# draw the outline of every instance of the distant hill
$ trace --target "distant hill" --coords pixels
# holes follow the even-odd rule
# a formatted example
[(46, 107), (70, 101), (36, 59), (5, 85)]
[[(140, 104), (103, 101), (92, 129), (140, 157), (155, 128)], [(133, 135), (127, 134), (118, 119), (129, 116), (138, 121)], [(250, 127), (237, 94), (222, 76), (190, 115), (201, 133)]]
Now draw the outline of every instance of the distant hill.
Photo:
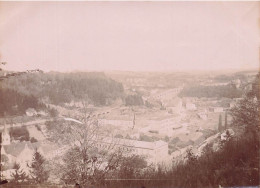
[(30, 95), (26, 95), (18, 92), (12, 89), (6, 88), (4, 89), (0, 89), (0, 117), (5, 116), (12, 115), (10, 116), (17, 115), (21, 115), (25, 114), (26, 110), (29, 108), (41, 109), (45, 108), (45, 105), (39, 102), (35, 96)]
[(49, 73), (27, 74), (19, 76), (19, 78), (15, 77), (10, 78), (4, 81), (3, 86), (5, 88), (11, 89), (20, 93), (24, 95), (36, 97), (37, 99), (47, 101), (50, 103), (55, 104), (69, 103), (72, 101), (87, 100), (91, 103), (95, 105), (105, 105), (114, 100), (121, 97), (124, 91), (122, 84), (111, 79), (105, 76), (105, 74), (97, 72), (85, 72), (65, 73), (51, 72)]

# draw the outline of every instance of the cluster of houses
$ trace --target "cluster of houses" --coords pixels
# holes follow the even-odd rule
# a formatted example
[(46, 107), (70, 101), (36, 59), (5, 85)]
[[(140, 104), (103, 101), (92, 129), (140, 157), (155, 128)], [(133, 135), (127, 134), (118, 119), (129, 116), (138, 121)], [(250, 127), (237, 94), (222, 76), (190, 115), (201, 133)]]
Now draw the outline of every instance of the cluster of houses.
[[(25, 173), (29, 173), (29, 169), (27, 165), (31, 163), (33, 158), (33, 155), (36, 150), (42, 154), (46, 159), (51, 160), (57, 157), (62, 157), (71, 146), (66, 146), (60, 147), (45, 140), (32, 143), (30, 141), (16, 142), (17, 143), (11, 142), (10, 135), (8, 129), (5, 127), (2, 133), (2, 139), (1, 156), (6, 160), (2, 160), (2, 166), (5, 166), (2, 169), (1, 175), (8, 179), (12, 179), (11, 174), (15, 171), (13, 168), (15, 163), (19, 163), (21, 168)], [(109, 145), (114, 144), (115, 147), (112, 149), (120, 149), (126, 152), (135, 153), (135, 154), (145, 156), (148, 163), (155, 164), (155, 165), (160, 164), (168, 160), (168, 143), (161, 141), (149, 142), (126, 139), (123, 139), (106, 137), (103, 139), (95, 141), (95, 146), (100, 150), (107, 149)]]
[(26, 115), (30, 117), (37, 116), (45, 116), (48, 114), (46, 112), (42, 111), (38, 111), (38, 112), (33, 108), (28, 108), (26, 111)]
[(15, 163), (19, 163), (21, 169), (26, 173), (30, 172), (29, 171), (27, 164), (31, 164), (33, 157), (33, 155), (36, 150), (43, 154), (45, 154), (54, 148), (52, 146), (47, 144), (43, 142), (37, 142), (31, 143), (30, 141), (16, 142), (11, 142), (11, 140), (9, 132), (7, 128), (5, 127), (2, 133), (1, 154), (1, 164), (3, 167), (1, 172), (2, 174), (1, 175), (7, 179), (11, 179), (11, 174), (15, 171), (13, 167)]

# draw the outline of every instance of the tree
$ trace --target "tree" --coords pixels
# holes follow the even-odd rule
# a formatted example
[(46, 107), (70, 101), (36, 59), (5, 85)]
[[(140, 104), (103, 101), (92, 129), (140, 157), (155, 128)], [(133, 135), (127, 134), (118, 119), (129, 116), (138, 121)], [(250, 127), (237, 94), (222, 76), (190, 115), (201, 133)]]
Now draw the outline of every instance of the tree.
[(238, 88), (231, 86), (233, 85), (219, 86), (212, 86), (194, 85), (194, 84), (189, 87), (185, 87), (179, 94), (180, 97), (203, 97), (210, 98), (219, 97), (232, 98), (236, 98), (241, 97), (243, 93), (241, 89), (236, 89)]
[(98, 105), (106, 105), (108, 100), (113, 100), (122, 96), (123, 94), (123, 88), (122, 84), (115, 81), (107, 77), (106, 77), (104, 73), (82, 73), (78, 72), (76, 73), (50, 73), (40, 74), (36, 76), (31, 74), (23, 75), (21, 79), (15, 79), (17, 78), (10, 79), (6, 85), (10, 89), (15, 90), (26, 95), (31, 94), (39, 99), (47, 99), (50, 103), (57, 104), (69, 103), (75, 101), (75, 99), (80, 100), (84, 100), (86, 93), (91, 103)]
[(38, 142), (38, 140), (36, 138), (32, 137), (30, 139), (31, 144), (32, 143)]
[[(146, 175), (152, 175), (149, 173), (145, 173), (153, 167), (150, 164), (148, 167), (145, 157), (139, 155), (133, 154), (129, 154), (131, 155), (125, 156), (123, 157), (117, 169), (111, 173), (108, 174), (107, 179), (122, 179), (125, 181), (106, 181), (105, 187), (136, 187), (136, 181), (132, 180), (135, 179), (139, 180), (145, 178), (152, 178)], [(138, 181), (139, 184), (142, 181)]]
[(48, 140), (55, 142), (59, 144), (65, 148), (65, 153), (62, 157), (63, 165), (59, 165), (60, 171), (62, 172), (60, 175), (60, 179), (66, 183), (79, 183), (84, 186), (95, 185), (102, 184), (105, 177), (109, 172), (116, 170), (120, 163), (122, 156), (128, 152), (117, 147), (116, 146), (116, 142), (120, 140), (115, 138), (108, 139), (101, 134), (98, 123), (96, 119), (83, 119), (83, 122), (63, 121), (63, 120), (55, 122), (55, 125), (49, 126), (47, 128), (50, 136)]
[(116, 133), (115, 138), (122, 138), (123, 139), (124, 138), (123, 135), (119, 134), (117, 134)]
[[(18, 86), (16, 87), (9, 83), (11, 79), (12, 80), (18, 80), (17, 77), (18, 75), (19, 79), (23, 76), (20, 75), (26, 75), (39, 72), (43, 72), (39, 69), (35, 70), (29, 70), (22, 72), (14, 72), (8, 73), (7, 71), (2, 74), (1, 73), (4, 70), (0, 67), (0, 103), (1, 103), (0, 110), (0, 116), (13, 115), (19, 115), (24, 114), (26, 109), (31, 107), (38, 108), (42, 108), (45, 106), (41, 103), (39, 103), (36, 97), (29, 95), (26, 94), (22, 92), (18, 92)], [(7, 63), (0, 63), (0, 66), (6, 64)], [(24, 85), (21, 82), (19, 86)], [(27, 92), (31, 90), (29, 89), (28, 88)]]
[(123, 157), (122, 160), (122, 162), (119, 167), (117, 172), (115, 173), (116, 175), (116, 177), (128, 179), (134, 178), (138, 178), (142, 174), (142, 170), (146, 168), (147, 167), (147, 163), (144, 157), (137, 155), (133, 154), (133, 155)]
[(1, 154), (1, 160), (2, 158), (1, 162), (4, 164), (8, 163), (9, 161), (8, 157), (4, 154)]
[(225, 126), (224, 124), (225, 128), (226, 130), (228, 126), (227, 121), (227, 112), (225, 112)]
[(59, 114), (59, 112), (54, 108), (49, 108), (48, 110), (51, 117), (53, 117), (53, 118), (58, 116)]
[(141, 134), (139, 139), (140, 141), (153, 142), (154, 140), (154, 138), (150, 136), (143, 134)]
[(15, 140), (25, 141), (29, 141), (29, 139), (30, 141), (29, 132), (26, 127), (17, 127), (10, 129), (10, 135), (12, 135), (12, 138)]
[(237, 105), (231, 109), (232, 120), (232, 124), (233, 126), (242, 127), (253, 130), (259, 130), (260, 121), (259, 114), (259, 108), (260, 104), (259, 95), (259, 82), (260, 84), (259, 72), (258, 74), (254, 82), (253, 81), (253, 86), (254, 86), (250, 92), (246, 94), (246, 96), (240, 101), (239, 101)]
[(144, 103), (142, 97), (139, 95), (128, 95), (125, 100), (126, 106), (136, 106), (143, 105)]
[(218, 131), (221, 132), (223, 128), (222, 127), (222, 117), (220, 113), (219, 118)]
[(43, 183), (47, 181), (49, 176), (49, 172), (46, 169), (46, 163), (44, 157), (39, 153), (37, 149), (36, 149), (34, 154), (33, 155), (32, 163), (30, 165), (28, 164), (29, 169), (30, 167), (30, 175), (33, 181), (38, 184)]
[(12, 180), (11, 181), (15, 183), (18, 183), (23, 182), (29, 179), (29, 176), (27, 175), (26, 174), (21, 168), (20, 170), (20, 165), (19, 163), (15, 163), (14, 166), (15, 172), (13, 173), (11, 173)]

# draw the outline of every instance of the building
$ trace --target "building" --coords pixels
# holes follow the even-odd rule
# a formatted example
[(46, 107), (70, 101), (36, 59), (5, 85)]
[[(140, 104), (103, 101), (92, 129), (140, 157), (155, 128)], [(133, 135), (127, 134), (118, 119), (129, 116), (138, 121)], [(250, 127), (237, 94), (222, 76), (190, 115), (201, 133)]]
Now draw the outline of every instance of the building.
[(10, 174), (8, 170), (11, 170), (10, 167), (12, 168), (15, 162), (19, 163), (21, 168), (24, 172), (28, 173), (28, 168), (27, 163), (30, 162), (31, 162), (33, 155), (34, 148), (32, 144), (29, 142), (22, 142), (18, 143), (12, 143), (8, 145), (3, 145), (1, 149), (1, 155), (8, 159), (3, 163), (2, 164), (5, 168), (8, 167), (9, 167), (9, 169), (5, 169), (8, 171), (4, 171), (1, 173), (6, 175), (4, 176), (8, 179), (12, 178), (11, 177)]
[(109, 137), (105, 137), (95, 143), (95, 146), (100, 149), (107, 149), (111, 148), (116, 149), (120, 149), (126, 152), (127, 153), (132, 153), (146, 157), (148, 163), (157, 164), (163, 164), (167, 159), (168, 161), (168, 143), (165, 142), (160, 140), (159, 141), (151, 142), (140, 141), (127, 139), (113, 138)]
[(37, 113), (35, 109), (33, 108), (28, 108), (26, 111), (26, 115), (32, 117), (30, 116), (34, 116), (38, 114)]
[(2, 145), (9, 145), (11, 143), (9, 131), (7, 129), (5, 125), (4, 128), (4, 129), (2, 133)]
[(124, 126), (130, 128), (132, 128), (134, 124), (134, 119), (132, 120), (123, 120), (107, 119), (98, 119), (98, 124), (102, 126), (109, 125), (120, 126)]
[(224, 111), (223, 107), (210, 107), (209, 109), (210, 111), (215, 113), (219, 112), (223, 112)]
[(43, 111), (39, 111), (37, 114), (37, 115), (42, 116), (47, 116), (47, 113)]
[(177, 96), (179, 92), (184, 88), (181, 87), (177, 87), (179, 88), (169, 89), (171, 90), (166, 90), (166, 91), (155, 94), (150, 97), (152, 99), (158, 100), (162, 101), (160, 100), (165, 100), (172, 99), (172, 98)]
[(168, 100), (163, 100), (162, 103), (163, 106), (166, 107), (167, 110), (173, 113), (181, 113), (183, 109), (182, 108), (183, 102), (182, 104), (182, 99), (175, 97), (177, 98), (175, 98)]
[(171, 118), (165, 118), (161, 119), (149, 120), (148, 123), (149, 126), (144, 127), (139, 130), (140, 133), (148, 134), (153, 133), (157, 134), (161, 136), (167, 136), (171, 137), (175, 131), (176, 132), (178, 131), (176, 130), (182, 129), (183, 126), (180, 122), (179, 124), (180, 119), (180, 115), (179, 117)]
[(199, 112), (198, 114), (197, 112), (198, 117), (203, 120), (207, 120), (208, 118), (208, 117), (207, 113), (203, 112)]
[(236, 103), (235, 101), (231, 101), (229, 104), (229, 108), (231, 108), (235, 107)]
[(197, 109), (195, 104), (191, 103), (186, 103), (185, 107), (186, 107), (187, 110), (196, 110)]
[(236, 80), (232, 80), (231, 84), (232, 84), (237, 88), (239, 88), (241, 85), (241, 80), (239, 79), (234, 79)]

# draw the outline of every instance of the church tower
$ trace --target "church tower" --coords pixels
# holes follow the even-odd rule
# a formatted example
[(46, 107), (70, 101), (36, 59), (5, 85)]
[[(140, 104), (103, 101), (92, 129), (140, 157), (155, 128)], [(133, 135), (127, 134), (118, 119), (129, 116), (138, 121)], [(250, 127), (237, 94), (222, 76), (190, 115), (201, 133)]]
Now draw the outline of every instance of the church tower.
[(6, 126), (5, 124), (4, 129), (2, 133), (2, 145), (9, 145), (10, 143), (10, 136), (9, 132), (6, 127)]

